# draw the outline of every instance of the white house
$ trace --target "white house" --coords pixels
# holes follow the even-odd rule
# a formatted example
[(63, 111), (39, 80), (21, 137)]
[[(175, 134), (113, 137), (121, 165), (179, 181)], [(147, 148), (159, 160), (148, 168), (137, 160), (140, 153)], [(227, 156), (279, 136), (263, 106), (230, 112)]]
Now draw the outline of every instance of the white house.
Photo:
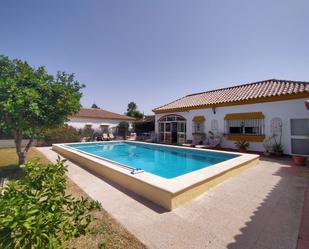
[(225, 148), (234, 148), (235, 141), (244, 140), (250, 142), (250, 150), (257, 151), (264, 151), (263, 141), (274, 134), (276, 134), (277, 143), (281, 140), (285, 154), (294, 154), (309, 155), (309, 111), (305, 104), (309, 97), (309, 82), (291, 81), (271, 79), (263, 81), (231, 87), (189, 95), (157, 108), (153, 110), (155, 113), (155, 129), (157, 136), (159, 142), (168, 143), (176, 143), (181, 144), (188, 140), (201, 139), (205, 143), (210, 130), (215, 134), (222, 134), (222, 139), (221, 146)]
[(68, 125), (76, 128), (79, 129), (87, 127), (91, 128), (95, 130), (102, 130), (107, 132), (111, 129), (117, 127), (120, 122), (125, 121), (129, 123), (129, 127), (132, 127), (132, 124), (135, 119), (131, 117), (124, 115), (107, 111), (102, 109), (92, 108), (81, 108), (79, 113), (69, 117), (68, 116), (69, 120), (67, 123)]

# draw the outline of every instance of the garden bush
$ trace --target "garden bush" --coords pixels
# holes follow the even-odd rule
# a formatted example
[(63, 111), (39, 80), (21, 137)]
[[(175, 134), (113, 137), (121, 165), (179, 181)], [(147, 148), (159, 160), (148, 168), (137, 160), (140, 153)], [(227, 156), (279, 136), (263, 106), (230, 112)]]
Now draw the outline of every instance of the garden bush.
[(44, 141), (46, 145), (50, 145), (54, 143), (61, 143), (78, 142), (81, 140), (81, 136), (80, 132), (76, 129), (72, 127), (67, 126), (63, 126), (65, 127), (55, 128), (45, 129), (42, 134), (42, 138)]
[(89, 127), (85, 126), (87, 127), (85, 127), (82, 129), (80, 129), (80, 133), (82, 137), (84, 137), (92, 139), (94, 135), (95, 132), (93, 128)]
[(77, 199), (65, 194), (66, 186), (66, 179), (65, 172), (68, 170), (64, 164), (64, 160), (57, 159), (57, 164), (43, 165), (38, 161), (31, 161), (22, 166), (26, 174), (23, 179), (9, 182), (7, 186), (0, 192), (0, 248), (23, 248), (27, 249), (44, 248), (62, 248), (64, 241), (83, 235), (87, 232), (89, 225), (93, 219), (90, 213), (90, 211), (100, 208), (100, 203), (83, 198)]

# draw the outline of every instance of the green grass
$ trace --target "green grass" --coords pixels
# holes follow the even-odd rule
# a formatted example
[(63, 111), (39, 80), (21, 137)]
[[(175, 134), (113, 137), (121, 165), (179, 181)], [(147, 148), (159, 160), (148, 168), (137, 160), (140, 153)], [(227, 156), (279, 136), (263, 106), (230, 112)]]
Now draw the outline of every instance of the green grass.
[[(15, 148), (0, 148), (0, 178), (18, 179), (19, 178), (23, 176), (23, 172), (18, 166), (18, 159)], [(45, 157), (37, 150), (35, 148), (31, 148), (28, 153), (27, 156), (26, 161), (34, 159), (38, 159), (43, 162), (41, 163), (47, 164), (51, 162)]]
[[(6, 167), (4, 168), (11, 167), (16, 167), (18, 163), (18, 159), (15, 148), (0, 148), (0, 168)], [(36, 159), (36, 158), (40, 159), (43, 163), (50, 163), (39, 151), (34, 148), (31, 148), (28, 153), (26, 161), (27, 160)]]

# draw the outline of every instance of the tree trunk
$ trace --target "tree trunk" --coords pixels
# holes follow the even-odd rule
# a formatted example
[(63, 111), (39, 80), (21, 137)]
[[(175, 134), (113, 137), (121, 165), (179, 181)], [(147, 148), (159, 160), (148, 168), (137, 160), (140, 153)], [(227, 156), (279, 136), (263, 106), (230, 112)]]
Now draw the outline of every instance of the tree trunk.
[(23, 152), (18, 153), (19, 160), (18, 161), (18, 165), (21, 165), (25, 163), (26, 156), (26, 152), (22, 151)]
[(18, 156), (18, 165), (21, 165), (25, 163), (25, 161), (27, 153), (31, 146), (35, 136), (35, 132), (33, 128), (32, 132), (31, 137), (28, 143), (24, 149), (22, 149), (22, 132), (20, 131), (15, 131), (14, 134), (15, 139), (14, 139), (16, 147), (16, 152)]
[(14, 140), (16, 148), (16, 152), (19, 160), (18, 161), (18, 165), (20, 165), (24, 163), (25, 161), (25, 156), (22, 152), (22, 135), (21, 131), (18, 131), (18, 130), (14, 132)]

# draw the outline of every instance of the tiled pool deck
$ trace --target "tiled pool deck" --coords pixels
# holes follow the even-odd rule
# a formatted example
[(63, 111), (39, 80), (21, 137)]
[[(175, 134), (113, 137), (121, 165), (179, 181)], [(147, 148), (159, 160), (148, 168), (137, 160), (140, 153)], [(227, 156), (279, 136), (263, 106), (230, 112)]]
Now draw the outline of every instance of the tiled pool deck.
[[(297, 249), (308, 249), (309, 247), (309, 184), (307, 184), (307, 189), (306, 191), (304, 204), (303, 208), (302, 219), (299, 233), (298, 244)], [(307, 172), (308, 178), (309, 176), (309, 172)]]
[[(302, 167), (291, 167), (291, 160), (278, 161), (262, 159), (259, 164), (221, 183), (196, 199), (171, 212), (167, 212), (157, 206), (126, 190), (102, 178), (96, 176), (68, 161), (69, 169), (68, 176), (91, 197), (101, 202), (103, 207), (107, 211), (149, 248), (198, 248), (221, 249), (225, 248), (232, 249), (295, 249), (297, 245), (301, 220), (308, 179), (305, 175), (309, 168)], [(58, 155), (49, 148), (39, 148), (50, 160), (55, 161)]]

